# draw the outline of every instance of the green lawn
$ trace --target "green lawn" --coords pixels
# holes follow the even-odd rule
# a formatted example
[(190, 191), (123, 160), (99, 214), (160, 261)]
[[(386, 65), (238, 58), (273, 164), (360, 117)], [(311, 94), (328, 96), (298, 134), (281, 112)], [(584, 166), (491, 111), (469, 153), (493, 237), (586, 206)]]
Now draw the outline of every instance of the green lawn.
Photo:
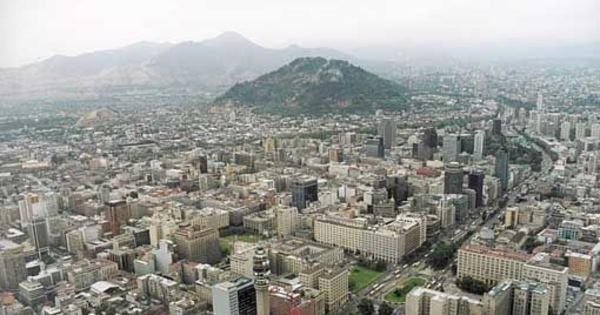
[(380, 272), (363, 267), (355, 265), (356, 266), (352, 266), (350, 274), (350, 282), (354, 283), (353, 287), (352, 292), (356, 293), (360, 291), (375, 281), (382, 273)]
[(238, 234), (236, 235), (230, 235), (224, 236), (220, 238), (220, 246), (222, 251), (223, 251), (227, 250), (230, 254), (233, 249), (233, 245), (236, 240), (236, 236), (237, 237), (237, 241), (241, 241), (251, 243), (255, 243), (259, 241), (259, 236), (255, 234)]
[[(398, 286), (387, 293), (384, 297), (386, 301), (394, 303), (404, 303), (407, 295), (414, 287), (421, 286), (425, 284), (426, 280), (422, 278), (413, 277), (408, 279), (404, 281)], [(396, 289), (400, 289), (400, 295), (395, 294)]]

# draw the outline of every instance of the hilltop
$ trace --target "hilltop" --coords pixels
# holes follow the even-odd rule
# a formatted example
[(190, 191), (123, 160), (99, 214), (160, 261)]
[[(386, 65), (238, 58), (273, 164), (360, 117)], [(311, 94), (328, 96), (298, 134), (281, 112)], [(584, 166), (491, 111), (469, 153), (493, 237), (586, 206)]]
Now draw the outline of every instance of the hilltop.
[(236, 84), (212, 103), (217, 106), (230, 105), (253, 107), (256, 112), (273, 113), (285, 115), (300, 114), (345, 113), (373, 111), (377, 109), (402, 110), (406, 103), (405, 95), (406, 89), (399, 85), (369, 72), (346, 61), (316, 57), (306, 57), (297, 59), (273, 72), (261, 76), (255, 80)]

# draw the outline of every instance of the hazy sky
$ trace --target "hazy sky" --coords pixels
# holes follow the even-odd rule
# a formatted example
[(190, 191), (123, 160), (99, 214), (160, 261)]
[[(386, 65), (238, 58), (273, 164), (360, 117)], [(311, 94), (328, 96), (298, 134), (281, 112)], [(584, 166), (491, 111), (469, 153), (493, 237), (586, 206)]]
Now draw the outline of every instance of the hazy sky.
[(115, 48), (143, 40), (167, 42), (196, 41), (215, 36), (225, 31), (235, 31), (266, 47), (282, 47), (293, 43), (308, 47), (321, 46), (345, 48), (404, 44), (427, 45), (495, 45), (499, 43), (569, 44), (600, 40), (600, 0), (360, 0), (239, 0), (184, 1), (124, 0), (66, 0), (62, 1), (42, 0), (0, 0), (0, 67), (17, 66), (46, 58), (56, 54), (73, 55), (95, 50)]

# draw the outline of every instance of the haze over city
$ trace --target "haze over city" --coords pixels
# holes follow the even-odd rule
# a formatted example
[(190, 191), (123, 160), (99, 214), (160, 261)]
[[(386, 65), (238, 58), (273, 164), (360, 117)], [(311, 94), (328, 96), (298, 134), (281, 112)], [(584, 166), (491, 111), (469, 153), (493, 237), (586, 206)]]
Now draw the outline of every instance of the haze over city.
[(600, 315), (600, 38), (597, 0), (516, 0), (322, 1), (260, 0), (254, 1), (0, 0), (0, 315)]
[(41, 60), (58, 54), (70, 56), (93, 51), (117, 48), (141, 41), (169, 42), (200, 41), (227, 31), (237, 32), (266, 47), (279, 48), (294, 44), (306, 47), (330, 47), (366, 55), (361, 57), (382, 56), (393, 57), (396, 52), (388, 52), (384, 54), (380, 51), (415, 49), (422, 51), (449, 52), (460, 56), (470, 52), (494, 55), (494, 50), (510, 52), (509, 46), (517, 46), (520, 53), (535, 56), (531, 50), (597, 43), (600, 39), (600, 32), (597, 20), (600, 4), (594, 0), (563, 1), (559, 0), (501, 1), (494, 0), (356, 1), (281, 1), (269, 0), (247, 1), (107, 1), (87, 1), (67, 0), (61, 1), (23, 0), (25, 1), (0, 1), (0, 67), (14, 67)]

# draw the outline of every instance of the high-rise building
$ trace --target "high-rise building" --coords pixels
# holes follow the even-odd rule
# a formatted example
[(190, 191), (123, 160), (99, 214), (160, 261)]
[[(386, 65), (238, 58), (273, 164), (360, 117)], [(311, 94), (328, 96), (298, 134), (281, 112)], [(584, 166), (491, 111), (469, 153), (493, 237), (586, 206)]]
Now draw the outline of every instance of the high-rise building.
[(457, 156), (460, 151), (460, 143), (457, 134), (449, 134), (444, 136), (443, 141), (443, 145), (442, 150), (444, 162), (448, 163), (456, 161)]
[(29, 306), (35, 307), (45, 302), (46, 302), (45, 290), (43, 286), (40, 282), (35, 281), (24, 281), (19, 284), (19, 295), (24, 303)]
[(208, 160), (206, 155), (204, 154), (202, 154), (198, 156), (197, 166), (201, 174), (205, 174), (208, 173)]
[[(550, 263), (550, 255), (546, 253), (539, 253), (532, 257), (526, 254), (500, 249), (495, 249), (480, 245), (465, 245), (458, 250), (458, 278), (468, 276), (486, 283), (494, 285), (506, 280), (526, 281), (543, 285), (547, 291), (548, 301), (552, 314), (558, 314), (564, 309), (566, 302), (569, 268)], [(497, 304), (504, 298), (498, 298), (495, 303)], [(504, 309), (499, 306), (493, 306), (497, 309)], [(545, 307), (538, 308), (543, 311)]]
[(536, 104), (536, 107), (537, 111), (542, 112), (543, 112), (545, 108), (544, 107), (543, 94), (540, 92), (538, 92)]
[(27, 274), (25, 256), (22, 246), (8, 240), (0, 240), (0, 289), (9, 290), (15, 290), (19, 288), (19, 283), (27, 278)]
[(406, 314), (411, 315), (459, 315), (482, 314), (482, 304), (480, 301), (464, 296), (453, 295), (421, 287), (416, 287), (409, 292), (406, 298), (405, 306)]
[(453, 163), (447, 164), (445, 169), (444, 176), (444, 194), (461, 194), (463, 187), (464, 175), (462, 167), (458, 163), (454, 162)]
[(342, 162), (343, 158), (343, 156), (342, 149), (338, 147), (333, 147), (328, 150), (328, 155), (330, 163), (331, 162), (335, 162), (337, 163)]
[(191, 261), (203, 263), (215, 264), (219, 262), (221, 258), (221, 254), (219, 242), (219, 234), (217, 230), (211, 227), (191, 226), (186, 226), (180, 228), (172, 234), (173, 240), (176, 245), (177, 252), (181, 257)]
[(495, 157), (495, 170), (494, 175), (501, 180), (502, 191), (506, 191), (508, 187), (509, 173), (509, 153), (507, 149), (504, 148), (497, 151)]
[(527, 110), (523, 107), (519, 109), (518, 116), (518, 121), (521, 125), (525, 125), (527, 120)]
[(600, 139), (600, 123), (593, 123), (591, 126), (591, 137), (597, 140)]
[(475, 207), (478, 208), (484, 206), (483, 201), (483, 188), (485, 179), (485, 175), (483, 171), (479, 170), (473, 170), (468, 177), (468, 187), (476, 192), (475, 203)]
[(125, 200), (114, 200), (105, 203), (104, 210), (104, 214), (105, 218), (108, 222), (109, 228), (113, 236), (119, 235), (121, 226), (127, 224), (131, 217), (130, 211)]
[(378, 135), (383, 138), (384, 144), (385, 149), (390, 149), (396, 145), (396, 123), (393, 119), (389, 118), (384, 118), (379, 122), (378, 127)]
[(586, 124), (583, 122), (578, 122), (575, 127), (575, 139), (577, 140), (581, 140), (585, 138), (586, 128)]
[(384, 141), (383, 137), (379, 136), (371, 136), (366, 140), (365, 147), (366, 151), (365, 152), (368, 157), (384, 158), (385, 154), (385, 148)]
[(48, 233), (48, 228), (46, 219), (42, 218), (33, 218), (27, 226), (28, 234), (32, 245), (35, 247), (39, 257), (41, 258), (43, 252), (47, 252), (49, 246)]
[(569, 268), (564, 266), (554, 264), (550, 262), (550, 255), (546, 253), (539, 253), (527, 261), (527, 262), (523, 267), (521, 280), (533, 281), (541, 283), (547, 286), (549, 290), (550, 300), (550, 304), (553, 314), (560, 314), (566, 305), (566, 301), (569, 272)]
[(268, 290), (270, 270), (269, 261), (267, 254), (262, 246), (257, 246), (253, 260), (253, 271), (255, 279), (254, 286), (256, 294), (256, 315), (270, 315), (270, 309), (269, 294)]
[(219, 283), (212, 287), (212, 301), (214, 314), (248, 315), (255, 315), (257, 314), (255, 290), (252, 279), (241, 277), (230, 281)]
[(348, 269), (344, 268), (340, 268), (336, 269), (328, 269), (321, 273), (318, 279), (319, 289), (325, 293), (326, 312), (329, 314), (336, 314), (348, 301), (348, 280), (349, 278)]
[(437, 148), (438, 142), (437, 132), (435, 128), (428, 128), (424, 130), (423, 135), (423, 143), (428, 147), (432, 149), (433, 149)]
[(485, 131), (483, 130), (479, 130), (475, 133), (474, 140), (474, 150), (473, 157), (475, 161), (480, 161), (483, 157), (484, 148), (485, 142)]
[(300, 216), (299, 218), (298, 209), (294, 207), (279, 207), (274, 210), (277, 220), (277, 233), (279, 237), (283, 237), (291, 235), (295, 232), (299, 224)]
[(544, 315), (548, 314), (550, 306), (550, 291), (545, 285), (534, 282), (508, 280), (498, 284), (485, 294), (484, 299), (484, 313), (488, 315), (502, 315), (506, 314), (521, 315)]
[(566, 141), (570, 140), (570, 131), (571, 129), (569, 121), (565, 121), (561, 124), (560, 133), (560, 139)]
[(494, 135), (498, 135), (502, 134), (502, 123), (501, 119), (493, 119), (492, 132)]
[(308, 202), (314, 202), (318, 201), (318, 185), (317, 178), (311, 176), (307, 176), (303, 175), (305, 176), (300, 176), (293, 179), (291, 184), (292, 198), (292, 206), (300, 210), (306, 208)]

